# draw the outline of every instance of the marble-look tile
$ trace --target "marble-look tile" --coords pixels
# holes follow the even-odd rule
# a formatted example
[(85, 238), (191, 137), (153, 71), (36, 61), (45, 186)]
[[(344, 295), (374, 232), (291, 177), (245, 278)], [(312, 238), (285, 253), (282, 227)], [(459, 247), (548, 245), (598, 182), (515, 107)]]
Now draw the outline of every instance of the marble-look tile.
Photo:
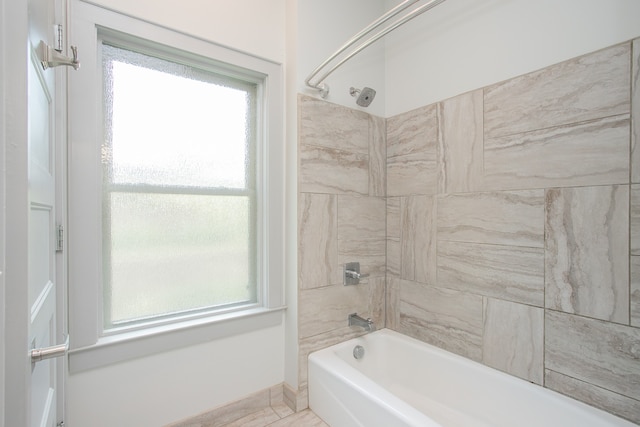
[(416, 109), (391, 117), (387, 119), (387, 156), (390, 157), (402, 156), (422, 152), (428, 149), (435, 150), (437, 141), (437, 105), (434, 104)]
[(288, 383), (284, 383), (283, 390), (283, 401), (293, 412), (297, 412), (303, 409), (303, 408), (297, 406), (297, 399), (298, 391), (293, 389)]
[(399, 277), (401, 268), (401, 198), (397, 197), (387, 197), (386, 214), (386, 233), (387, 237), (386, 258), (386, 262), (387, 274)]
[(573, 398), (631, 421), (640, 425), (640, 400), (633, 399), (590, 384), (550, 370), (546, 370), (545, 375), (545, 387), (566, 395)]
[(630, 123), (628, 114), (624, 114), (590, 121), (550, 128), (485, 140), (484, 147), (484, 186), (491, 190), (540, 188), (562, 186), (577, 186), (628, 183), (629, 177), (629, 143)]
[(369, 154), (369, 115), (359, 110), (352, 109), (309, 96), (299, 95), (298, 99), (299, 109), (299, 138), (302, 144), (365, 154)]
[(478, 294), (540, 307), (544, 307), (544, 249), (536, 248), (457, 242), (439, 241), (437, 256), (437, 274), (438, 286), (471, 292)]
[(418, 194), (428, 195), (435, 194), (437, 190), (438, 173), (437, 166), (438, 161), (437, 156), (437, 110), (435, 104), (392, 117), (387, 120), (387, 196), (411, 195)]
[(399, 332), (477, 361), (482, 359), (482, 328), (483, 304), (482, 297), (457, 291), (425, 285), (403, 280), (401, 284)]
[(386, 287), (386, 320), (385, 327), (394, 330), (398, 331), (400, 323), (400, 312), (401, 290), (401, 280), (395, 277), (387, 276)]
[(450, 193), (477, 191), (482, 188), (483, 168), (483, 90), (478, 90), (449, 99), (440, 103), (438, 112), (439, 126), (439, 193)]
[(304, 386), (298, 390), (298, 392), (296, 396), (296, 403), (298, 409), (299, 407), (299, 411), (304, 409), (309, 408), (309, 391), (307, 386)]
[(545, 321), (545, 368), (634, 399), (640, 400), (640, 329), (564, 313), (546, 310)]
[(297, 413), (275, 422), (269, 425), (269, 427), (302, 427), (300, 426), (309, 427), (331, 427), (309, 409), (305, 410)]
[(487, 365), (532, 382), (542, 385), (543, 381), (544, 333), (544, 309), (485, 297), (484, 304), (484, 323), (482, 352), (483, 356), (483, 363)]
[(369, 191), (369, 154), (301, 144), (299, 153), (300, 159), (299, 177), (300, 181), (299, 192), (350, 194), (358, 194), (367, 195)]
[(629, 320), (629, 251), (628, 241), (629, 219), (629, 185), (552, 189), (546, 191), (545, 265), (545, 307), (599, 319), (628, 324)]
[(510, 135), (572, 123), (587, 121), (599, 118), (629, 113), (630, 104), (630, 43), (625, 43), (586, 55), (485, 88), (484, 113), (484, 128), (485, 136), (491, 138)]
[(386, 120), (382, 118), (374, 116), (369, 116), (369, 196), (377, 196), (382, 197), (386, 196), (386, 189), (387, 185), (386, 180)]
[(386, 241), (386, 271), (387, 275), (391, 276), (400, 277), (401, 271), (401, 265), (402, 261), (401, 252), (402, 251), (400, 238), (388, 238)]
[(290, 415), (294, 413), (294, 412), (283, 400), (283, 402), (272, 404), (271, 407), (276, 414), (281, 418), (283, 418)]
[(631, 285), (630, 294), (630, 319), (631, 317), (630, 325), (640, 328), (640, 256), (631, 256), (630, 261), (630, 287)]
[[(300, 339), (298, 351), (298, 385), (299, 387), (298, 394), (307, 389), (308, 381), (308, 357), (310, 353), (323, 349), (362, 335), (366, 332), (348, 326), (347, 314), (345, 315), (343, 325), (338, 329), (334, 329), (324, 333), (310, 337)], [(298, 412), (302, 407), (298, 406), (297, 408)]]
[(631, 108), (632, 150), (632, 165), (631, 182), (636, 183), (640, 183), (640, 39), (635, 39), (632, 45), (632, 83)]
[(384, 322), (384, 313), (379, 310), (384, 307), (385, 289), (384, 291), (384, 278), (370, 278), (367, 284), (362, 282), (358, 285), (352, 286), (335, 285), (314, 289), (304, 289), (299, 291), (299, 321), (299, 338), (305, 338), (324, 333), (347, 325), (348, 314), (356, 312), (363, 317), (371, 317), (378, 325)]
[(436, 244), (435, 227), (436, 205), (435, 197), (423, 196), (414, 196), (401, 198), (401, 279), (411, 280), (423, 283), (436, 284)]
[(269, 389), (270, 397), (270, 405), (273, 406), (277, 404), (282, 403), (284, 398), (284, 389), (283, 384), (279, 384), (279, 385), (274, 386)]
[(338, 247), (339, 263), (342, 265), (348, 262), (360, 262), (361, 273), (373, 276), (385, 276), (385, 255), (386, 203), (384, 198), (376, 197), (338, 196)]
[(231, 423), (225, 425), (224, 427), (264, 427), (272, 423), (281, 419), (275, 412), (271, 407), (264, 409), (248, 415)]
[(521, 191), (474, 193), (439, 196), (437, 204), (437, 223), (438, 239), (443, 240), (534, 247), (542, 248), (544, 244), (544, 190), (526, 190)]
[(250, 395), (242, 399), (182, 421), (165, 426), (167, 427), (221, 427), (242, 418), (258, 412), (269, 407), (269, 390), (267, 389)]
[(387, 194), (391, 196), (414, 195), (431, 195), (436, 194), (437, 190), (438, 172), (436, 154), (436, 149), (432, 151), (393, 157), (387, 159)]
[(330, 195), (302, 193), (299, 198), (298, 222), (299, 226), (298, 231), (299, 241), (298, 245), (299, 279), (299, 286), (302, 290), (336, 284), (342, 283), (341, 270), (339, 264), (338, 255), (337, 196)]
[(630, 251), (631, 255), (640, 255), (640, 184), (632, 184), (630, 191)]
[(388, 197), (386, 200), (386, 235), (387, 237), (400, 239), (401, 235), (401, 197)]

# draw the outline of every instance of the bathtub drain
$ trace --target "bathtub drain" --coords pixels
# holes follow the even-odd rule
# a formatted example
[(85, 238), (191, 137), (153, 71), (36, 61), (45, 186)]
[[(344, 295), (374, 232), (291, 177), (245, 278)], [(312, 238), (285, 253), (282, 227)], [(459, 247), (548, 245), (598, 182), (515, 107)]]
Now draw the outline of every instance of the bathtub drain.
[(353, 350), (353, 355), (355, 359), (359, 359), (363, 357), (365, 352), (365, 349), (360, 345), (356, 345)]

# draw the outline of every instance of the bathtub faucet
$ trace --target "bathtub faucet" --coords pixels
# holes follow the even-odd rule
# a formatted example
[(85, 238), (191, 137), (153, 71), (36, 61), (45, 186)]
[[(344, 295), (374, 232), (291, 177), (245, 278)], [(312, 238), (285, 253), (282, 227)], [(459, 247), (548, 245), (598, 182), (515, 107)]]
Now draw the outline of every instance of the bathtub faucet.
[(376, 330), (373, 320), (369, 318), (365, 319), (355, 313), (353, 313), (348, 316), (348, 326), (359, 326), (364, 328), (368, 332), (372, 332)]

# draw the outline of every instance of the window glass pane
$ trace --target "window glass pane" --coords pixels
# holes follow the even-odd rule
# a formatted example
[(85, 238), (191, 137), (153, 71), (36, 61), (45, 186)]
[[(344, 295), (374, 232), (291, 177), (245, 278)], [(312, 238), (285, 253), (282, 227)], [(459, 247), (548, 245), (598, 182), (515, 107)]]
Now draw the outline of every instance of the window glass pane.
[(103, 225), (104, 329), (108, 329), (181, 314), (257, 303), (255, 152), (257, 85), (178, 63), (103, 44), (105, 140), (102, 146), (103, 178)]
[(110, 159), (112, 183), (180, 186), (245, 188), (251, 185), (250, 147), (253, 119), (251, 115), (255, 101), (255, 85), (222, 78), (191, 67), (104, 44), (103, 49), (107, 103), (107, 140), (102, 153)]
[(125, 193), (111, 193), (105, 216), (110, 217), (110, 231), (104, 237), (110, 257), (105, 269), (110, 285), (110, 306), (106, 314), (114, 324), (161, 315), (237, 303), (256, 302), (255, 288), (252, 284), (252, 257), (249, 251), (251, 238), (250, 227), (250, 200), (246, 197)]

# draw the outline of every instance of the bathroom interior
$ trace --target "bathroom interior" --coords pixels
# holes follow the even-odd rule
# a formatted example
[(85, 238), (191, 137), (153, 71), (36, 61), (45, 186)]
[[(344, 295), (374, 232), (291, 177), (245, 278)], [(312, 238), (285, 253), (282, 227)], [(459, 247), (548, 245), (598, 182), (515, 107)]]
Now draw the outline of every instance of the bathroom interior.
[[(640, 425), (640, 150), (635, 149), (640, 133), (640, 5), (636, 0), (539, 0), (447, 0), (390, 33), (349, 60), (324, 81), (331, 87), (326, 97), (304, 83), (311, 72), (356, 33), (401, 2), (393, 0), (240, 0), (236, 1), (92, 0), (93, 4), (282, 65), (284, 84), (283, 130), (285, 146), (283, 265), (285, 309), (262, 327), (212, 336), (193, 344), (100, 366), (75, 369), (73, 354), (65, 381), (66, 426), (212, 426), (241, 419), (279, 402), (287, 406), (287, 414), (308, 413), (308, 354), (366, 333), (365, 328), (348, 326), (351, 312), (372, 320), (377, 330), (387, 328), (560, 393)], [(359, 261), (363, 277), (357, 286), (343, 286), (344, 265)], [(355, 103), (371, 87), (376, 96)], [(308, 425), (301, 419), (285, 425)]]

